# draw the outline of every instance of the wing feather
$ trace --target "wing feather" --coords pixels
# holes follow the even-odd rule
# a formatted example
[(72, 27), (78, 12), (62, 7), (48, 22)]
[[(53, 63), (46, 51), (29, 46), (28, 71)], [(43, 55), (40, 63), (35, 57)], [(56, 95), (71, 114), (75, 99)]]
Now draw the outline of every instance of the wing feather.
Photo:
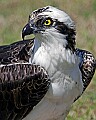
[(32, 47), (34, 43), (34, 39), (28, 39), (30, 40), (19, 41), (14, 43), (10, 45), (8, 45), (0, 46), (0, 64), (7, 64), (21, 62), (28, 62), (30, 57), (29, 52), (30, 48)]
[(85, 90), (91, 81), (93, 77), (94, 73), (95, 75), (96, 65), (96, 60), (92, 53), (88, 52), (90, 51), (82, 50), (77, 48), (76, 51), (76, 53), (80, 59), (79, 67), (82, 74), (82, 79), (84, 87), (83, 92)]
[(29, 64), (19, 63), (17, 64), (13, 64), (5, 65), (1, 67), (0, 68), (0, 120), (20, 120), (26, 116), (32, 109), (35, 105), (37, 105), (44, 96), (46, 93), (50, 85), (50, 81), (46, 72), (43, 68), (39, 66), (34, 64)]

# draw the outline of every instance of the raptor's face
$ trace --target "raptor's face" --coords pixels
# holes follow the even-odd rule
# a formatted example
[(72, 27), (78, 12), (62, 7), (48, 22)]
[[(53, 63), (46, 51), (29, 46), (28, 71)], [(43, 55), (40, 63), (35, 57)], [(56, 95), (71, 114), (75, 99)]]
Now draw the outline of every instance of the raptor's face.
[(73, 46), (75, 45), (75, 27), (74, 23), (70, 17), (64, 12), (58, 9), (51, 6), (46, 6), (48, 7), (41, 8), (32, 12), (29, 16), (29, 20), (27, 24), (25, 26), (22, 31), (22, 38), (25, 39), (23, 38), (27, 35), (34, 34), (36, 38), (39, 38), (39, 40), (43, 40), (41, 39), (46, 38), (51, 39), (51, 37), (58, 38), (59, 41), (60, 37), (63, 39), (66, 39), (67, 43), (67, 46), (71, 47), (70, 46), (74, 48)]

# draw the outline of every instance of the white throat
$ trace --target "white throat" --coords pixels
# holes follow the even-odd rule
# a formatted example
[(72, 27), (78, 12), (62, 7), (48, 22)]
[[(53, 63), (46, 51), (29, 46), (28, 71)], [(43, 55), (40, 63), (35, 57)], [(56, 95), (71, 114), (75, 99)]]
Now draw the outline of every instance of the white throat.
[[(48, 72), (51, 77), (57, 70), (63, 71), (62, 72), (66, 73), (66, 71), (69, 72), (68, 70), (69, 69), (70, 71), (72, 67), (73, 70), (73, 66), (77, 63), (77, 58), (75, 54), (74, 55), (70, 49), (66, 49), (63, 44), (62, 45), (59, 41), (52, 39), (54, 40), (50, 39), (52, 40), (52, 44), (49, 40), (48, 43), (48, 44), (43, 42), (43, 43), (40, 44), (40, 42), (38, 47), (37, 45), (37, 41), (39, 40), (36, 40), (35, 45), (36, 50), (34, 50), (35, 52), (31, 60), (32, 63), (38, 64), (45, 68)], [(68, 69), (64, 69), (64, 68), (68, 68)]]

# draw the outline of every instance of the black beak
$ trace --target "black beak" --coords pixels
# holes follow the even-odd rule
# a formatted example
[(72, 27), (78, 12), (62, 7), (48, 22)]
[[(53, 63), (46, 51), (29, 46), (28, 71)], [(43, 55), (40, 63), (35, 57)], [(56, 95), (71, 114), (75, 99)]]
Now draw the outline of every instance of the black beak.
[(24, 41), (24, 37), (28, 35), (33, 34), (33, 30), (30, 26), (29, 24), (26, 24), (23, 29), (22, 32), (22, 37)]

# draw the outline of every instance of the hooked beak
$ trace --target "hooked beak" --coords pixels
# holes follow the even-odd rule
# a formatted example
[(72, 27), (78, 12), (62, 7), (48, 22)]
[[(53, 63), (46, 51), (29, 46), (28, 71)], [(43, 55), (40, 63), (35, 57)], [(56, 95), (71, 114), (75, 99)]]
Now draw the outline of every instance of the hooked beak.
[(24, 37), (28, 35), (33, 34), (34, 29), (30, 27), (29, 23), (27, 24), (26, 24), (22, 30), (22, 38), (24, 41)]

